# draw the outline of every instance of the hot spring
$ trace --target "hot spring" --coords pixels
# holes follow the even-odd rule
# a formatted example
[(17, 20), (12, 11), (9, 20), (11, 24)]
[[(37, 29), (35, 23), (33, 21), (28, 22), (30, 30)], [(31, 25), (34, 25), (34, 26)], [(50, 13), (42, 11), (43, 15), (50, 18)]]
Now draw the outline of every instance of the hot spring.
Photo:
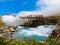
[(26, 37), (33, 38), (34, 39), (43, 41), (47, 39), (47, 38), (52, 32), (56, 27), (56, 25), (41, 25), (43, 26), (34, 27), (36, 28), (25, 27), (19, 26), (16, 28), (16, 32), (14, 32), (13, 37), (16, 38)]

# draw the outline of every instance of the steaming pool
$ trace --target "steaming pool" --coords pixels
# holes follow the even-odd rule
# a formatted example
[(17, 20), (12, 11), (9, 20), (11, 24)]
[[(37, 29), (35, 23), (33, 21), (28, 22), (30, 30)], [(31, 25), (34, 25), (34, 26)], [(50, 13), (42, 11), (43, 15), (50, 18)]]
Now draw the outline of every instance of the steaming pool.
[(35, 28), (24, 27), (20, 26), (19, 25), (16, 29), (16, 32), (14, 32), (13, 37), (17, 38), (26, 37), (32, 38), (38, 40), (42, 40), (43, 41), (47, 39), (47, 38), (52, 32), (56, 27), (56, 25), (41, 25), (43, 26), (39, 26)]

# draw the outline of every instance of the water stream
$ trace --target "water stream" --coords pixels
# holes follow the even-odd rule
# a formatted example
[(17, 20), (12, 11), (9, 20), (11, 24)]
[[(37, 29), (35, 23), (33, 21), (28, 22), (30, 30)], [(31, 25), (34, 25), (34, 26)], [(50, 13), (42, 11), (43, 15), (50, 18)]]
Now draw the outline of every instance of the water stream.
[(13, 33), (15, 34), (13, 34), (15, 38), (18, 37), (16, 38), (25, 37), (33, 38), (39, 40), (46, 40), (47, 38), (52, 32), (56, 27), (56, 25), (41, 25), (43, 26), (39, 26), (34, 28), (25, 27), (19, 26), (16, 28), (16, 32)]

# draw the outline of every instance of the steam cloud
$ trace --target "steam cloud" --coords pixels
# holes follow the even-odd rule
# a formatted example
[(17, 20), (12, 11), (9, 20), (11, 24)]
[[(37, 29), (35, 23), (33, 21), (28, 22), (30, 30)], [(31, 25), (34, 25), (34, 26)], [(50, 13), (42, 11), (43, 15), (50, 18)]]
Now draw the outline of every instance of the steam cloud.
[(57, 14), (60, 14), (60, 0), (39, 0), (37, 1), (36, 2), (36, 7), (37, 7), (35, 11), (22, 11), (18, 13), (18, 15), (23, 16), (25, 16), (33, 14), (34, 15), (35, 14), (36, 15), (40, 15), (49, 16)]
[[(45, 16), (49, 16), (49, 15), (55, 15), (55, 14), (59, 14), (60, 13), (60, 0), (39, 0), (36, 2), (37, 10), (40, 10), (41, 13), (42, 13), (43, 15), (45, 15)], [(41, 10), (40, 9), (41, 9)]]

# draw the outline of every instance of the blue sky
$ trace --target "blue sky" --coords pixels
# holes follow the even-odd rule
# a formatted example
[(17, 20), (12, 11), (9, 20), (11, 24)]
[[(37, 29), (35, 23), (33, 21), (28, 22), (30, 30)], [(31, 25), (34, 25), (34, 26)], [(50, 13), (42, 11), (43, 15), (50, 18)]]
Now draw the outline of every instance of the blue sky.
[[(50, 15), (58, 13), (60, 13), (60, 0), (0, 0), (0, 15), (3, 15), (9, 13), (14, 14), (18, 14), (19, 13), (20, 15), (20, 12), (24, 11), (28, 11), (26, 12), (31, 11), (40, 11), (40, 13), (42, 13), (44, 15), (49, 15), (50, 13)], [(25, 12), (23, 12), (23, 13), (24, 13)]]
[(0, 0), (0, 14), (13, 13), (17, 13), (21, 11), (31, 11), (36, 9), (36, 1), (38, 0)]

